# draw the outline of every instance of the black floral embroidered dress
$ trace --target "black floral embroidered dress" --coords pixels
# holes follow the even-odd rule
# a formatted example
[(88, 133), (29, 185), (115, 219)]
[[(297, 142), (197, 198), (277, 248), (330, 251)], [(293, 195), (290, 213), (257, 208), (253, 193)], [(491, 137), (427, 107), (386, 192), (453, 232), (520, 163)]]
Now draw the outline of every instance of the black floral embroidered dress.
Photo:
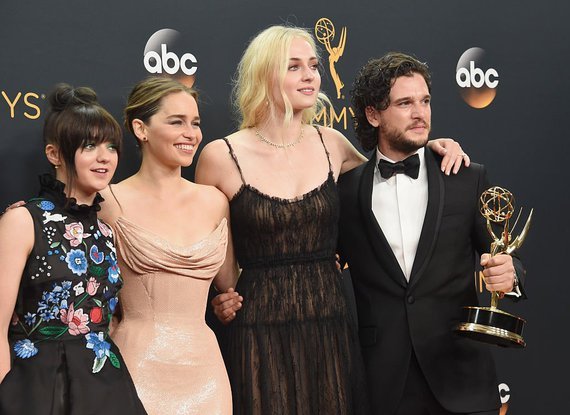
[(13, 321), (8, 335), (11, 351), (11, 370), (0, 385), (0, 414), (7, 414), (145, 414), (120, 353), (109, 337), (108, 331), (113, 311), (117, 305), (117, 294), (122, 285), (111, 228), (96, 218), (102, 198), (98, 194), (92, 206), (78, 205), (74, 199), (67, 199), (64, 192), (64, 184), (47, 175), (40, 176), (41, 190), (39, 197), (31, 200), (25, 206), (33, 217), (35, 242), (22, 276)]

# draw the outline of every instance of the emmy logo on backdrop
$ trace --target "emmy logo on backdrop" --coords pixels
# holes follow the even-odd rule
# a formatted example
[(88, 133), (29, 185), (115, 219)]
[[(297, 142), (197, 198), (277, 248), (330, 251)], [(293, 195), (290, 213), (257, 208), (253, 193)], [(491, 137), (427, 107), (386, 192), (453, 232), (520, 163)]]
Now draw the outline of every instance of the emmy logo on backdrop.
[[(502, 294), (498, 292), (491, 292), (491, 307), (464, 307), (462, 321), (455, 329), (458, 333), (475, 340), (507, 347), (525, 347), (526, 345), (522, 336), (525, 320), (498, 309), (498, 302)], [(521, 207), (514, 225), (509, 228), (509, 220), (514, 214), (514, 196), (506, 189), (499, 187), (493, 187), (483, 192), (480, 198), (480, 211), (487, 223), (487, 229), (493, 240), (489, 251), (493, 256), (501, 253), (510, 254), (520, 247), (528, 234), (532, 218), (533, 210), (532, 209), (520, 234), (514, 240), (512, 234), (522, 213)], [(497, 236), (494, 231), (491, 223), (504, 223), (501, 234)]]
[(344, 84), (341, 80), (336, 70), (335, 65), (343, 55), (346, 42), (346, 36), (347, 32), (346, 27), (342, 27), (339, 41), (336, 47), (331, 47), (331, 42), (335, 36), (335, 28), (331, 20), (327, 18), (320, 18), (315, 25), (315, 35), (319, 42), (324, 45), (329, 55), (329, 70), (336, 88), (337, 95), (337, 99), (341, 99), (341, 90), (344, 86)]

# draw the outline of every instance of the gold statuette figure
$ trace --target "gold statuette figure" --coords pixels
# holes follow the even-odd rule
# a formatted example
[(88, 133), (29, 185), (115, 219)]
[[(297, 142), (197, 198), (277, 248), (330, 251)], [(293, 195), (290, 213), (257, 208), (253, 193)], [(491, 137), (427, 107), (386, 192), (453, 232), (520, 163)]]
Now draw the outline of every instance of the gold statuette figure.
[[(503, 294), (499, 292), (491, 292), (491, 307), (464, 307), (464, 311), (462, 321), (455, 329), (458, 333), (476, 340), (508, 347), (526, 347), (522, 336), (525, 320), (498, 309), (498, 303)], [(514, 240), (512, 234), (522, 213), (522, 207), (512, 228), (508, 224), (514, 212), (514, 196), (506, 189), (499, 187), (493, 187), (483, 192), (480, 198), (480, 211), (487, 223), (487, 229), (493, 240), (489, 251), (492, 256), (499, 254), (511, 254), (521, 246), (527, 235), (531, 222), (533, 212), (532, 208), (522, 231)], [(503, 223), (503, 228), (501, 233), (498, 237), (493, 230), (492, 223)]]

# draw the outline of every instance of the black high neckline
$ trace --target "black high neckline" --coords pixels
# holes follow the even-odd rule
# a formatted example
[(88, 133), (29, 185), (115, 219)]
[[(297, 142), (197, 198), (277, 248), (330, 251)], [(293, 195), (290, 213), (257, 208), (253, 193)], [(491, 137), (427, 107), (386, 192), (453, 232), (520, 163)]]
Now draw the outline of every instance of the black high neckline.
[(100, 209), (100, 203), (104, 201), (103, 197), (97, 192), (91, 205), (83, 204), (78, 204), (76, 198), (68, 198), (65, 192), (65, 184), (57, 179), (51, 174), (44, 174), (39, 176), (40, 186), (40, 191), (39, 196), (50, 200), (69, 213), (75, 216), (87, 217), (92, 216), (96, 217), (97, 213)]

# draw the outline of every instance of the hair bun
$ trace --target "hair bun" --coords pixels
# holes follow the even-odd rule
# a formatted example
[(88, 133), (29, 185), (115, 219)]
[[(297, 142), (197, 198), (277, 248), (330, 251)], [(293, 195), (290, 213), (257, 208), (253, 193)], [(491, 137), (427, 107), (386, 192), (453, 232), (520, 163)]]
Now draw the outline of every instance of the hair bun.
[(97, 95), (94, 90), (88, 87), (79, 87), (75, 88), (68, 84), (62, 83), (56, 86), (48, 98), (52, 111), (62, 111), (68, 107), (88, 105), (98, 105)]

